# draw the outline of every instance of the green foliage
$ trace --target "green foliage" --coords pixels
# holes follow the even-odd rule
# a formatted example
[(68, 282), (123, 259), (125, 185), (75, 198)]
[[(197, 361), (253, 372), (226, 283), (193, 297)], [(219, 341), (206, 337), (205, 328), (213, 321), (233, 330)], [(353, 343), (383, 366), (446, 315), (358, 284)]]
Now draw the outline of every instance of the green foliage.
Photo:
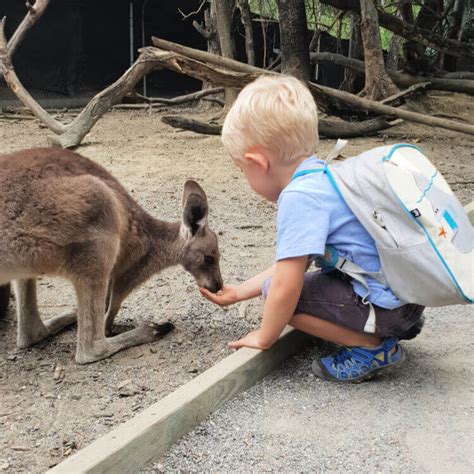
[[(337, 38), (340, 28), (340, 35), (342, 39), (348, 39), (350, 36), (350, 17), (346, 14), (340, 20), (335, 21), (336, 17), (340, 11), (329, 6), (322, 4), (317, 0), (305, 0), (308, 29), (313, 30), (318, 26), (332, 35)], [(278, 9), (276, 0), (249, 0), (251, 11), (262, 16), (270, 20), (278, 21)], [(393, 33), (383, 28), (380, 28), (381, 41), (383, 49), (388, 49)], [(396, 6), (392, 3), (385, 8), (388, 13), (394, 14), (396, 10)], [(420, 5), (414, 5), (414, 12), (416, 16), (420, 9)]]

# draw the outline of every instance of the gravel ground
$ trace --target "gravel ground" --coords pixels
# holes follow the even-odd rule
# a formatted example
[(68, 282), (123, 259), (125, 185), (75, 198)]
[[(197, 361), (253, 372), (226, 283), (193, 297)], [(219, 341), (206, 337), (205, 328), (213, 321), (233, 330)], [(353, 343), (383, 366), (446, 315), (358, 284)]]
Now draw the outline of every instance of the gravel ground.
[[(132, 326), (146, 320), (171, 319), (177, 327), (172, 333), (154, 343), (128, 349), (108, 359), (86, 366), (74, 364), (76, 329), (72, 328), (27, 350), (16, 351), (16, 318), (13, 310), (0, 323), (0, 472), (42, 472), (166, 395), (228, 355), (227, 342), (250, 330), (258, 319), (259, 301), (252, 302), (244, 312), (237, 307), (226, 310), (216, 308), (201, 297), (191, 276), (178, 267), (165, 271), (149, 280), (125, 301), (117, 318), (117, 324)], [(111, 171), (152, 215), (165, 220), (176, 220), (180, 217), (182, 188), (187, 177), (197, 179), (209, 195), (211, 227), (220, 234), (221, 266), (225, 280), (238, 281), (249, 277), (271, 263), (273, 256), (273, 206), (254, 196), (243, 181), (238, 169), (230, 164), (218, 138), (177, 131), (162, 124), (156, 116), (149, 117), (146, 113), (113, 112), (101, 120), (78, 151), (95, 160)], [(45, 145), (47, 132), (31, 122), (10, 122), (0, 122), (0, 152)], [(67, 310), (76, 303), (72, 288), (63, 279), (39, 279), (39, 309), (45, 319)]]
[[(87, 366), (77, 366), (73, 361), (76, 333), (74, 328), (24, 351), (15, 350), (16, 320), (13, 310), (0, 324), (0, 472), (42, 472), (166, 395), (228, 355), (227, 343), (257, 326), (260, 313), (260, 301), (224, 310), (216, 308), (201, 298), (191, 277), (179, 269), (172, 269), (154, 277), (126, 300), (117, 319), (120, 324), (133, 325), (145, 319), (171, 318), (178, 329), (157, 342), (123, 351), (109, 359)], [(124, 112), (114, 111), (100, 120), (78, 151), (97, 161), (113, 173), (145, 208), (156, 217), (168, 220), (179, 219), (182, 186), (186, 178), (193, 177), (199, 181), (208, 194), (211, 226), (220, 233), (223, 276), (227, 282), (239, 282), (268, 266), (273, 260), (274, 207), (252, 194), (237, 168), (232, 165), (222, 148), (219, 138), (178, 131), (165, 126), (156, 115), (148, 116), (146, 112)], [(350, 141), (345, 156), (392, 142), (415, 141), (430, 155), (464, 203), (472, 199), (473, 167), (473, 139), (459, 134), (424, 128), (413, 124), (403, 124), (378, 136)], [(307, 355), (254, 390), (270, 391), (284, 401), (289, 393), (293, 383), (304, 383), (311, 401), (316, 386), (324, 397), (315, 400), (329, 404), (336, 413), (345, 413), (343, 403), (353, 390), (367, 391), (367, 397), (374, 397), (371, 383), (359, 388), (332, 388), (322, 385), (307, 376), (311, 356)], [(0, 153), (35, 146), (45, 146), (47, 132), (32, 121), (14, 121), (0, 122)], [(290, 403), (291, 397), (286, 403), (272, 404), (282, 411), (279, 431), (286, 432), (294, 449), (276, 449), (270, 458), (299, 459), (298, 443), (314, 439), (308, 433), (300, 438), (292, 420), (298, 420), (304, 434), (312, 425), (299, 417), (300, 405), (315, 410), (314, 402)], [(74, 305), (74, 296), (69, 286), (62, 281), (43, 279), (39, 283), (40, 311), (46, 319)], [(434, 113), (455, 114), (466, 120), (474, 118), (474, 106), (462, 94), (448, 97), (435, 96), (430, 103)], [(469, 334), (470, 326), (447, 332), (442, 317), (430, 331), (455, 347)], [(259, 440), (257, 417), (252, 411), (246, 424), (229, 410), (227, 424), (235, 428), (243, 425), (241, 433), (252, 433)], [(341, 444), (347, 436), (323, 426), (324, 436), (333, 436)], [(331, 140), (321, 140), (319, 154), (324, 157), (335, 143)], [(192, 459), (202, 451), (189, 451), (187, 469), (197, 469), (199, 464)], [(424, 334), (411, 348), (427, 340), (425, 351), (435, 351)], [(322, 439), (320, 449), (330, 452), (331, 446)], [(191, 115), (197, 112), (183, 108), (179, 113)], [(222, 458), (218, 451), (211, 449), (217, 461)], [(358, 437), (349, 429), (348, 441)], [(400, 384), (412, 383), (409, 378), (401, 378)], [(295, 378), (289, 376), (296, 371), (304, 376)], [(434, 387), (427, 380), (425, 389), (429, 391)], [(269, 409), (260, 395), (261, 408)], [(209, 119), (209, 112), (196, 117)], [(199, 442), (206, 436), (194, 434)], [(261, 440), (261, 453), (267, 444)], [(388, 380), (376, 386), (384, 387)]]
[(198, 427), (184, 437), (159, 461), (143, 471), (147, 473), (172, 472), (367, 472), (474, 473), (473, 426), (474, 391), (473, 346), (474, 331), (472, 310), (465, 306), (426, 310), (427, 323), (420, 337), (403, 343), (408, 358), (402, 367), (363, 383), (355, 385), (334, 384), (317, 379), (310, 371), (312, 359), (330, 351), (330, 345), (316, 343), (251, 389), (226, 404)]

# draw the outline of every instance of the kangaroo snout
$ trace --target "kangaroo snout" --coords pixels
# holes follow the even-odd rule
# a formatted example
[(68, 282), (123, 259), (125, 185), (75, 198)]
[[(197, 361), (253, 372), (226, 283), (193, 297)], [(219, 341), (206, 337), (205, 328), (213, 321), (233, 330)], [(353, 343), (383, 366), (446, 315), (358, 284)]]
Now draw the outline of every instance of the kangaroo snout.
[(213, 293), (216, 293), (221, 290), (223, 286), (223, 282), (221, 278), (219, 280), (215, 281), (214, 281), (210, 284), (205, 286), (205, 288), (209, 291)]
[(223, 285), (223, 280), (220, 273), (220, 269), (218, 267), (216, 272), (215, 269), (212, 273), (208, 272), (205, 272), (198, 274), (193, 275), (198, 286), (207, 290), (213, 293), (216, 293), (222, 289)]

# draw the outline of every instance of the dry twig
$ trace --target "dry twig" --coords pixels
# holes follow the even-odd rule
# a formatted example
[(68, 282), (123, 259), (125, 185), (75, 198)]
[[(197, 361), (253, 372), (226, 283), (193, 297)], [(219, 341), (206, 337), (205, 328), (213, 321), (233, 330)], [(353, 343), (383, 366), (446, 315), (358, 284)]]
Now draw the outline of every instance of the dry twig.
[(199, 14), (203, 7), (207, 2), (207, 0), (203, 0), (197, 10), (189, 13), (190, 14), (184, 14), (180, 8), (177, 9), (178, 11), (182, 16), (183, 21), (192, 16)]

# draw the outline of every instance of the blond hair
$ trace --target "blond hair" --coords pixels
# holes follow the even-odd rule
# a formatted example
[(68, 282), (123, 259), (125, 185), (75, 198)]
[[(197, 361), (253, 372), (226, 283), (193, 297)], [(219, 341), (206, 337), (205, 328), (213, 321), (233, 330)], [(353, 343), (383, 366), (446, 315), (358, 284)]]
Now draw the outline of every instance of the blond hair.
[(264, 75), (247, 85), (240, 93), (228, 113), (223, 126), (222, 135), (223, 144), (233, 159), (239, 160), (244, 158), (244, 154), (252, 147), (261, 146), (279, 160), (291, 161), (304, 156), (308, 156), (315, 152), (319, 140), (318, 133), (317, 107), (311, 94), (305, 85), (294, 77), (282, 75)]

